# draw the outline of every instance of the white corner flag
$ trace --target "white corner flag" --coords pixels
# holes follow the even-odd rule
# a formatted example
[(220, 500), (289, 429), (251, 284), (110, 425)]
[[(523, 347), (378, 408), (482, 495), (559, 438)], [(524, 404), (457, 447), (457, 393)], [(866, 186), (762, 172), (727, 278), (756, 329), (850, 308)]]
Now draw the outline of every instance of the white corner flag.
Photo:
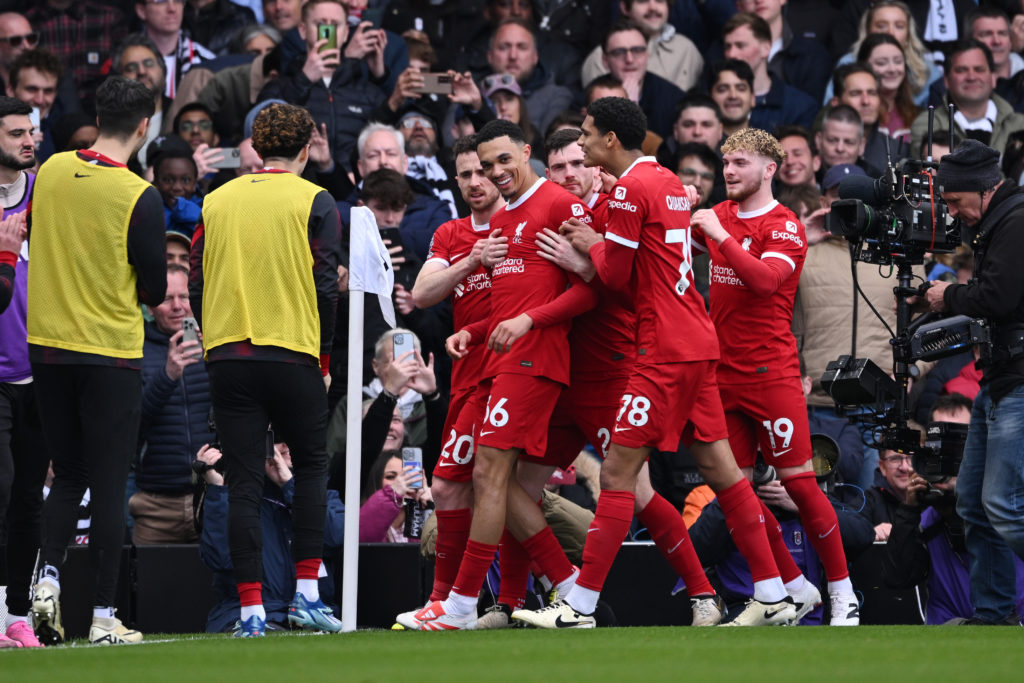
[(388, 251), (382, 241), (375, 217), (368, 207), (352, 207), (350, 217), (350, 251), (349, 290), (376, 294), (378, 298), (384, 318), (391, 328), (395, 327), (396, 321), (392, 298), (394, 287), (394, 272)]
[(344, 547), (342, 598), (342, 630), (347, 632), (356, 630), (357, 617), (360, 487), (362, 476), (360, 471), (361, 451), (361, 420), (356, 417), (361, 415), (361, 380), (363, 372), (364, 323), (364, 293), (376, 294), (385, 321), (394, 329), (396, 320), (391, 296), (394, 288), (394, 272), (388, 251), (382, 241), (375, 217), (368, 207), (352, 207), (350, 216), (349, 307), (346, 460)]

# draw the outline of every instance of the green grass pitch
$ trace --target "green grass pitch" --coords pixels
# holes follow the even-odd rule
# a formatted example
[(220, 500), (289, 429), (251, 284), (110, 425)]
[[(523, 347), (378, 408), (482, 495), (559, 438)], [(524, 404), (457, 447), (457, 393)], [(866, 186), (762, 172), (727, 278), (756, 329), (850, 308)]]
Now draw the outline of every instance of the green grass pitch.
[(309, 683), (331, 681), (507, 681), (640, 682), (658, 681), (833, 682), (1015, 681), (1024, 679), (1024, 650), (1021, 629), (1005, 627), (973, 627), (867, 626), (856, 628), (807, 627), (742, 629), (620, 628), (557, 632), (529, 630), (445, 633), (366, 631), (338, 635), (274, 634), (260, 640), (244, 640), (221, 636), (148, 636), (150, 643), (106, 648), (77, 644), (41, 650), (0, 650), (0, 679), (13, 682), (40, 680), (54, 683), (96, 681), (300, 681)]

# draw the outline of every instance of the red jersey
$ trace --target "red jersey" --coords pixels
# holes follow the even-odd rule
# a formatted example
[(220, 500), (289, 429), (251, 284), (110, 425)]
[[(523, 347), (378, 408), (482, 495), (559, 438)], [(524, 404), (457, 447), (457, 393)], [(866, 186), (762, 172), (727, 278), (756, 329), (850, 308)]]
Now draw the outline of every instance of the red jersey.
[(606, 258), (604, 252), (626, 248), (634, 251), (632, 270), (629, 276), (628, 286), (636, 316), (638, 361), (649, 363), (670, 363), (718, 359), (718, 342), (701, 296), (695, 288), (692, 272), (690, 205), (678, 176), (658, 164), (653, 157), (641, 157), (624, 172), (614, 187), (607, 203), (607, 222), (606, 241), (614, 244), (598, 244), (590, 250), (604, 282), (622, 281), (624, 274), (612, 272), (607, 263), (618, 260), (610, 255)]
[[(491, 274), (490, 309), (487, 337), (497, 324), (553, 300), (567, 289), (568, 277), (563, 269), (539, 256), (536, 237), (545, 227), (556, 231), (565, 220), (574, 217), (591, 223), (590, 210), (577, 198), (556, 184), (541, 178), (517, 200), (496, 212), (491, 218), (490, 229), (502, 229), (502, 235), (508, 237), (508, 253), (505, 259), (494, 267)], [(489, 353), (486, 376), (492, 377), (503, 373), (537, 375), (565, 384), (569, 382), (568, 332), (570, 323), (564, 322), (547, 327), (534, 329), (513, 344), (509, 353)]]
[(718, 369), (719, 380), (722, 384), (800, 375), (795, 339), (791, 330), (795, 296), (807, 248), (804, 228), (792, 211), (774, 201), (760, 210), (739, 213), (736, 201), (725, 201), (713, 208), (721, 224), (731, 236), (720, 246), (707, 239), (710, 256), (710, 302), (711, 316), (718, 331), (722, 354)]
[[(570, 335), (571, 363), (572, 381), (582, 380), (607, 379), (615, 375), (628, 375), (636, 354), (636, 319), (631, 303), (623, 293), (609, 289), (597, 279), (590, 284), (598, 288), (599, 302), (597, 307), (575, 318)], [(593, 227), (598, 233), (604, 234), (606, 230), (607, 194), (597, 194), (591, 208), (594, 218)]]
[[(427, 261), (437, 261), (450, 266), (468, 257), (477, 241), (488, 236), (490, 229), (489, 224), (478, 226), (473, 223), (471, 217), (452, 219), (438, 227), (433, 236), (427, 255)], [(472, 323), (487, 317), (490, 311), (488, 296), (491, 285), (489, 272), (482, 265), (457, 284), (450, 296), (453, 310), (454, 329), (459, 330)], [(486, 347), (482, 345), (470, 346), (468, 355), (453, 364), (451, 385), (453, 392), (477, 384), (483, 375), (486, 358)]]

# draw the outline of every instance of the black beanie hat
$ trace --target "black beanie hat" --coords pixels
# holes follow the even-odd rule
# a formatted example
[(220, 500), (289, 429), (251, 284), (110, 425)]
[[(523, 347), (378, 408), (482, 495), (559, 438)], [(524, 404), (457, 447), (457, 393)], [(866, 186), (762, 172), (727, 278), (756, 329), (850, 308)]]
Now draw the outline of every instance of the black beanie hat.
[(937, 179), (942, 192), (968, 192), (990, 190), (1002, 180), (1002, 174), (999, 165), (999, 152), (977, 140), (967, 139), (958, 146), (956, 150), (942, 157), (939, 167)]

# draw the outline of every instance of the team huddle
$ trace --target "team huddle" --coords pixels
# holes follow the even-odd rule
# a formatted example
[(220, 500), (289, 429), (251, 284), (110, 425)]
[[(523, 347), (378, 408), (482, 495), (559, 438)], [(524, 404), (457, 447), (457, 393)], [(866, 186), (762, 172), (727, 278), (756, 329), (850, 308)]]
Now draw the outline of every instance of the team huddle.
[[(833, 625), (858, 625), (859, 616), (834, 513), (812, 472), (810, 439), (795, 342), (790, 330), (795, 292), (807, 247), (802, 224), (772, 198), (771, 179), (784, 157), (778, 142), (763, 130), (745, 129), (729, 137), (722, 147), (728, 202), (690, 214), (697, 192), (640, 150), (646, 129), (646, 117), (636, 104), (618, 97), (592, 102), (581, 128), (548, 145), (549, 181), (530, 169), (530, 149), (517, 126), (498, 120), (455, 148), (457, 180), (473, 215), (440, 226), (412, 294), (418, 305), (429, 305), (451, 295), (456, 333), (446, 342), (454, 362), (451, 405), (432, 485), (438, 521), (436, 576), (428, 605), (396, 617), (406, 630), (449, 630), (508, 627), (515, 621), (542, 628), (592, 628), (602, 586), (635, 514), (686, 585), (696, 626), (722, 623), (723, 605), (708, 581), (678, 511), (651, 487), (646, 461), (652, 450), (675, 451), (680, 441), (689, 448), (706, 483), (716, 492), (734, 542), (751, 568), (754, 595), (741, 612), (723, 625), (748, 626), (794, 623), (823, 601), (819, 590), (803, 576), (786, 547), (778, 524), (748, 482), (758, 451), (777, 470), (825, 567)], [(569, 465), (588, 441), (602, 454), (601, 493), (578, 571), (567, 559), (536, 503), (552, 471)], [(478, 620), (476, 598), (498, 549), (502, 584), (497, 604)], [(710, 317), (692, 275), (694, 249), (709, 251), (711, 265)], [(530, 569), (559, 596), (542, 610), (523, 610)]]

